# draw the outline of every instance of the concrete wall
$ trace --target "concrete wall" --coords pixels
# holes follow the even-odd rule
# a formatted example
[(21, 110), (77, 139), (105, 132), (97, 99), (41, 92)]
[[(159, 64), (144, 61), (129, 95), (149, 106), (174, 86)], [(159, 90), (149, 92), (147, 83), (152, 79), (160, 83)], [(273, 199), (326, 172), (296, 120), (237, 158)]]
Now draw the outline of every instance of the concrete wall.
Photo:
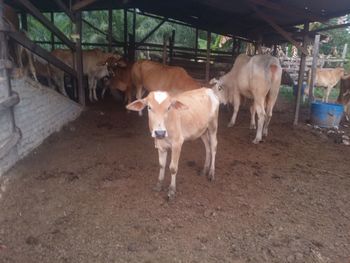
[[(36, 82), (28, 78), (23, 78), (12, 81), (12, 89), (18, 93), (20, 98), (20, 103), (16, 105), (14, 111), (16, 124), (20, 129), (22, 133), (22, 137), (18, 145), (11, 150), (3, 159), (0, 159), (0, 176), (18, 161), (43, 142), (44, 139), (54, 132), (58, 131), (67, 123), (77, 118), (82, 111), (82, 107), (78, 104), (61, 95), (55, 91)], [(2, 143), (9, 135), (9, 114), (3, 111), (0, 115), (0, 148)]]

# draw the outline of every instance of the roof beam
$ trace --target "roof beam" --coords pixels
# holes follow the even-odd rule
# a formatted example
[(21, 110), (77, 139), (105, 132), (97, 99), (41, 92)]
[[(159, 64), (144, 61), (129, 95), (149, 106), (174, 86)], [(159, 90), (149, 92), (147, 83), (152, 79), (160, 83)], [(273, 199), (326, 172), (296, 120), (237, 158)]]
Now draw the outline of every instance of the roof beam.
[(84, 0), (77, 2), (73, 5), (71, 9), (74, 11), (74, 12), (82, 9), (93, 3), (99, 1), (97, 0)]
[(310, 21), (317, 21), (324, 22), (327, 20), (323, 18), (310, 12), (305, 12), (307, 11), (292, 6), (281, 3), (275, 3), (268, 0), (248, 0), (250, 3), (256, 5), (264, 7), (281, 12), (285, 13), (283, 14), (295, 15), (305, 19), (307, 18)]
[(260, 17), (265, 21), (273, 28), (275, 29), (277, 33), (278, 33), (293, 44), (293, 45), (297, 47), (297, 49), (301, 51), (303, 54), (308, 55), (308, 52), (306, 48), (302, 46), (296, 41), (292, 38), (290, 34), (281, 27), (274, 22), (272, 18), (265, 14), (254, 5), (250, 5), (257, 14)]

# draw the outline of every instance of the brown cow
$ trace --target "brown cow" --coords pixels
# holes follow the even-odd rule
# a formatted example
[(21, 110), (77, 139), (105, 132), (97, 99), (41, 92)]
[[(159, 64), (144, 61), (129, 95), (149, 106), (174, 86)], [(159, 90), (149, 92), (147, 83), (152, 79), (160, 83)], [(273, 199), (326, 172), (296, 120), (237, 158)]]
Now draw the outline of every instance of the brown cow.
[(215, 84), (214, 91), (219, 98), (220, 102), (226, 104), (228, 103), (233, 104), (234, 108), (233, 114), (228, 126), (232, 127), (235, 123), (240, 105), (241, 99), (241, 95), (254, 101), (253, 105), (251, 107), (251, 128), (256, 128), (255, 119), (255, 113), (257, 113), (258, 119), (258, 126), (256, 136), (252, 143), (258, 144), (262, 139), (262, 135), (267, 136), (269, 123), (271, 119), (273, 108), (277, 99), (281, 81), (282, 70), (278, 58), (268, 55), (257, 55), (250, 57), (244, 54), (240, 54), (237, 58), (230, 72), (223, 76), (219, 80), (213, 79), (211, 80), (211, 84)]
[(201, 175), (207, 175), (210, 180), (214, 180), (215, 170), (215, 161), (217, 142), (217, 135), (219, 102), (212, 89), (202, 88), (181, 93), (175, 96), (171, 96), (168, 92), (160, 91), (150, 92), (146, 98), (137, 100), (127, 106), (128, 110), (140, 111), (147, 106), (149, 119), (149, 127), (151, 134), (155, 139), (155, 147), (158, 149), (160, 169), (158, 181), (155, 190), (160, 191), (162, 188), (162, 184), (164, 177), (167, 154), (168, 149), (171, 149), (171, 161), (170, 165), (171, 181), (168, 194), (169, 199), (175, 198), (176, 184), (176, 177), (181, 149), (184, 141), (198, 139), (200, 136), (205, 146), (206, 153), (205, 165)]
[[(314, 83), (315, 86), (319, 87), (323, 87), (326, 89), (324, 93), (322, 101), (328, 102), (328, 99), (331, 91), (334, 86), (338, 83), (340, 79), (344, 77), (344, 69), (342, 68), (317, 68)], [(311, 79), (311, 70), (310, 68), (308, 75), (308, 86), (305, 90), (305, 94), (309, 95), (309, 90)]]
[(111, 90), (117, 89), (125, 93), (126, 97), (127, 103), (131, 103), (132, 97), (132, 86), (131, 73), (132, 63), (127, 62), (126, 60), (122, 58), (118, 59), (114, 57), (109, 57), (105, 63), (107, 66), (109, 72), (110, 78), (104, 82), (104, 88), (102, 92), (102, 98), (103, 98), (107, 87)]
[(157, 62), (146, 60), (141, 60), (134, 63), (132, 68), (131, 75), (133, 84), (136, 90), (136, 98), (141, 99), (142, 97), (143, 89), (149, 91), (158, 91), (156, 90), (166, 91), (170, 92), (172, 95), (189, 90), (197, 89), (201, 87), (183, 68), (175, 66), (168, 66)]
[[(82, 50), (83, 62), (83, 72), (88, 76), (89, 90), (89, 97), (90, 101), (98, 100), (96, 92), (97, 84), (97, 80), (100, 79), (109, 74), (107, 67), (105, 63), (108, 57), (115, 56), (117, 59), (121, 56), (110, 53), (106, 53), (99, 49), (94, 49), (90, 50)], [(73, 56), (70, 50), (64, 49), (56, 49), (50, 53), (70, 66), (73, 67)], [(58, 69), (54, 68), (54, 72), (53, 77), (56, 83), (62, 87), (64, 87), (64, 73)]]

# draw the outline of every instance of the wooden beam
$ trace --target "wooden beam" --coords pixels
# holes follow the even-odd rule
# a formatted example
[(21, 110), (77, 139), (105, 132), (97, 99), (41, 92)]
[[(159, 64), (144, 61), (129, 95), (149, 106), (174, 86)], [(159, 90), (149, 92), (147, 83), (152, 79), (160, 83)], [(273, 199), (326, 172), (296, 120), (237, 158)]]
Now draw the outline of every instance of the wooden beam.
[(83, 67), (82, 50), (81, 46), (82, 36), (82, 16), (81, 11), (77, 11), (79, 12), (76, 12), (75, 27), (76, 32), (73, 32), (79, 36), (76, 40), (76, 48), (75, 57), (77, 73), (78, 94), (79, 103), (84, 106), (85, 106), (86, 102), (85, 97), (85, 92), (83, 80), (83, 75), (84, 77), (83, 71)]
[(139, 43), (138, 41), (138, 44), (134, 47), (137, 48), (145, 42), (150, 36), (164, 24), (167, 20), (167, 18), (164, 18), (161, 22), (152, 29)]
[(8, 32), (9, 37), (13, 39), (17, 42), (37, 55), (43, 58), (53, 65), (67, 73), (71, 75), (76, 76), (76, 72), (72, 68), (68, 66), (63, 62), (52, 55), (46, 50), (37, 45), (30, 40), (21, 33), (19, 32)]
[(62, 0), (53, 0), (58, 6), (58, 7), (62, 9), (62, 11), (72, 20), (70, 21), (74, 21), (75, 19), (75, 18), (72, 13), (68, 8), (65, 3), (62, 2)]
[(251, 6), (257, 14), (273, 28), (275, 29), (277, 33), (278, 33), (293, 44), (293, 45), (297, 47), (297, 49), (301, 51), (303, 54), (308, 55), (308, 53), (307, 49), (303, 46), (302, 46), (290, 36), (291, 35), (278, 25), (268, 16), (258, 9), (255, 5), (251, 5)]
[(29, 0), (14, 0), (19, 3), (23, 6), (37, 19), (46, 27), (52, 32), (66, 45), (71, 49), (74, 50), (75, 46), (73, 42), (69, 39), (54, 25), (50, 22), (50, 20), (45, 17)]
[(93, 3), (99, 1), (97, 0), (83, 0), (81, 1), (80, 1), (74, 4), (71, 9), (75, 12), (84, 8)]
[(198, 47), (198, 35), (199, 31), (197, 27), (195, 30), (195, 61), (197, 62)]
[(25, 31), (28, 31), (28, 25), (27, 14), (25, 12), (21, 12), (21, 16), (20, 14), (21, 20), (21, 29)]
[[(55, 49), (55, 43), (54, 45), (55, 39), (55, 37), (53, 33), (51, 31), (51, 37), (50, 35), (51, 41), (51, 51)], [(51, 21), (54, 25), (54, 14), (52, 11), (50, 14)]]
[(313, 21), (318, 21), (322, 22), (326, 21), (326, 19), (311, 13), (311, 12), (291, 6), (291, 5), (280, 3), (282, 2), (274, 2), (266, 0), (247, 0), (252, 4), (262, 6), (276, 11), (281, 12), (284, 14), (292, 16), (296, 16)]
[[(298, 85), (297, 96), (295, 106), (295, 110), (294, 125), (297, 125), (299, 120), (299, 115), (301, 100), (301, 93), (303, 84), (305, 69), (306, 62), (306, 58), (307, 54), (303, 53), (302, 52), (301, 56), (299, 72), (298, 81)], [(309, 28), (309, 23), (305, 23), (304, 26), (304, 30), (303, 30), (305, 33), (308, 32)], [(307, 40), (307, 35), (305, 34), (303, 38), (303, 45), (306, 46)]]
[(314, 100), (313, 90), (314, 88), (314, 82), (316, 75), (317, 63), (319, 50), (320, 36), (321, 35), (316, 35), (315, 37), (313, 51), (313, 59), (311, 69), (311, 78), (310, 83), (307, 84), (311, 85), (309, 87), (309, 95), (308, 99), (309, 103), (313, 102)]
[(211, 32), (209, 31), (207, 31), (207, 46), (206, 59), (205, 76), (205, 81), (208, 82), (209, 82), (210, 72), (210, 54), (211, 38)]
[(128, 43), (127, 39), (128, 35), (128, 25), (127, 14), (127, 10), (128, 9), (124, 8), (124, 56), (128, 56), (127, 52), (128, 50)]
[(112, 50), (112, 26), (113, 12), (112, 8), (109, 8), (108, 11), (108, 51), (111, 52)]

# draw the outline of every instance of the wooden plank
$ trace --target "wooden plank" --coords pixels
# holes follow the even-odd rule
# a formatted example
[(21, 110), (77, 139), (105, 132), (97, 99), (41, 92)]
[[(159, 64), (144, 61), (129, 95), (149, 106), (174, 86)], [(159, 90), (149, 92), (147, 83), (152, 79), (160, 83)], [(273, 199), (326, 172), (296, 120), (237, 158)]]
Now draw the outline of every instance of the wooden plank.
[(23, 6), (37, 19), (46, 27), (52, 32), (66, 45), (71, 49), (74, 50), (75, 46), (73, 42), (69, 39), (54, 25), (28, 0), (14, 0), (19, 3)]
[[(296, 125), (298, 124), (300, 107), (301, 101), (301, 94), (304, 77), (305, 70), (306, 56), (308, 56), (304, 53), (302, 53), (301, 56), (300, 66), (299, 73), (298, 82), (297, 99), (296, 97), (295, 112), (294, 120), (293, 124)], [(303, 32), (304, 30), (305, 34), (303, 38), (303, 42), (304, 46), (306, 46), (307, 40), (307, 36), (306, 34), (309, 30), (309, 23), (306, 23), (305, 22)]]
[(313, 59), (311, 69), (311, 79), (309, 85), (309, 95), (308, 99), (309, 103), (313, 102), (314, 101), (314, 97), (313, 92), (315, 79), (316, 75), (317, 63), (319, 50), (320, 36), (321, 35), (316, 35), (315, 37), (313, 51)]
[(71, 20), (72, 21), (76, 20), (75, 19), (74, 15), (72, 13), (68, 8), (65, 3), (62, 2), (62, 0), (53, 0), (58, 6)]
[(112, 33), (112, 25), (113, 13), (111, 8), (109, 8), (108, 11), (108, 51), (111, 52), (112, 50), (112, 38), (113, 40)]
[(297, 47), (297, 49), (301, 51), (304, 55), (308, 55), (308, 52), (306, 48), (302, 46), (290, 36), (290, 34), (283, 29), (283, 28), (278, 25), (268, 16), (258, 9), (255, 5), (251, 5), (251, 6), (258, 15), (259, 16), (268, 23), (271, 27), (275, 29), (277, 33), (278, 33), (293, 44), (293, 45)]
[(127, 14), (127, 10), (128, 9), (124, 8), (124, 56), (128, 56), (127, 52), (128, 50), (128, 43), (127, 39), (128, 33), (128, 25)]
[(83, 67), (82, 50), (81, 46), (82, 36), (82, 15), (80, 10), (76, 14), (75, 27), (76, 31), (75, 33), (79, 36), (76, 41), (76, 48), (75, 57), (77, 73), (78, 94), (79, 102), (81, 105), (85, 106), (86, 102), (85, 96), (85, 92), (83, 80)]
[(84, 0), (80, 1), (74, 4), (71, 9), (75, 12), (88, 6), (89, 5), (90, 5), (98, 1), (99, 0)]
[(211, 38), (211, 32), (209, 31), (207, 31), (207, 46), (206, 61), (205, 74), (205, 78), (206, 82), (209, 82), (210, 70), (210, 54)]
[(198, 47), (198, 35), (199, 31), (197, 27), (195, 30), (195, 59), (197, 62)]
[(138, 43), (135, 47), (136, 49), (146, 41), (150, 36), (164, 24), (167, 20), (167, 18), (164, 18), (161, 22), (154, 27), (143, 39), (139, 42)]
[[(51, 37), (50, 35), (51, 41), (51, 50), (52, 52), (55, 48), (55, 42), (54, 44), (55, 40), (55, 37), (53, 33), (51, 31)], [(54, 14), (52, 11), (50, 14), (51, 21), (54, 25)]]
[(46, 50), (37, 45), (23, 35), (22, 33), (18, 32), (8, 32), (9, 37), (10, 37), (23, 46), (28, 49), (32, 52), (48, 61), (50, 63), (58, 68), (71, 75), (76, 76), (76, 72), (72, 68), (68, 66), (63, 62), (52, 55)]

